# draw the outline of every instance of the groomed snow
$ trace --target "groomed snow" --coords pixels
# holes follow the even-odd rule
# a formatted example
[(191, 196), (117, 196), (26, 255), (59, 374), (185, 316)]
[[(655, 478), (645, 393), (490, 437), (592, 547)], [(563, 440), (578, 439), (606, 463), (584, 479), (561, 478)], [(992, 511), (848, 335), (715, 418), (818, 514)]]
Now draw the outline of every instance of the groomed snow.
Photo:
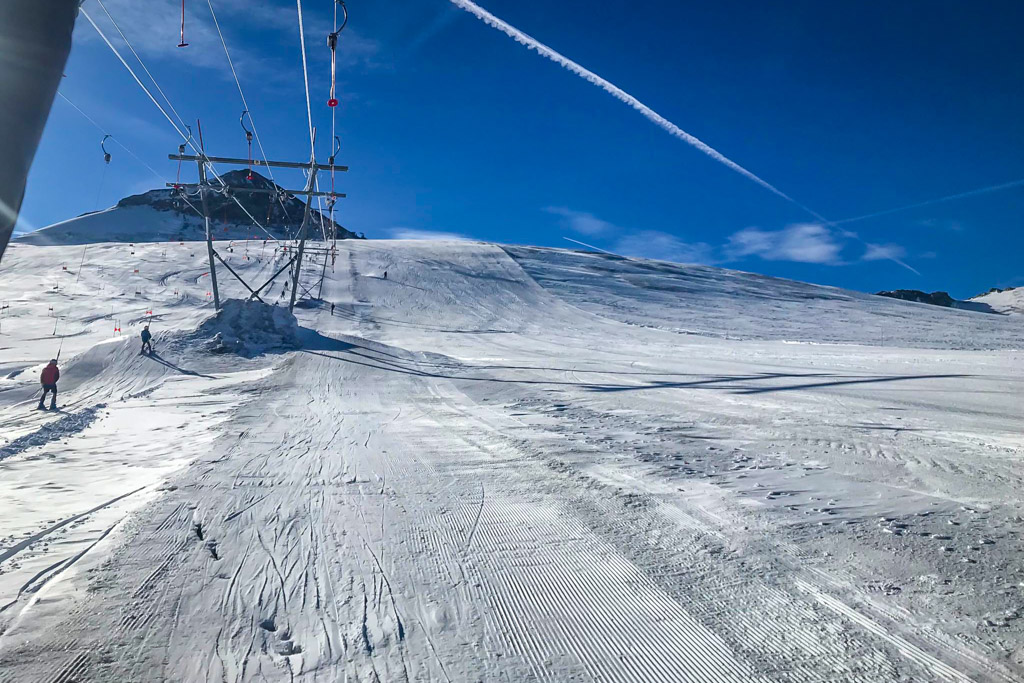
[[(1021, 504), (1024, 407), (1023, 318), (932, 307), (736, 272), (573, 252), (475, 243), (340, 241), (337, 262), (327, 262), (322, 302), (296, 309), (298, 329), (280, 312), (232, 303), (214, 320), (203, 244), (12, 245), (0, 273), (0, 442), (0, 678), (5, 680), (173, 681), (481, 681), (1012, 681), (1024, 679), (1024, 577)], [(259, 283), (287, 262), (271, 242), (222, 242), (217, 245), (234, 269)], [(33, 411), (40, 368), (61, 347), (60, 414)], [(152, 319), (156, 356), (139, 356), (138, 331)], [(245, 290), (220, 268), (223, 299), (244, 299)], [(288, 301), (283, 278), (263, 295), (267, 303)], [(311, 260), (301, 279), (314, 285), (325, 264)], [(209, 341), (218, 334), (238, 351), (220, 354)]]

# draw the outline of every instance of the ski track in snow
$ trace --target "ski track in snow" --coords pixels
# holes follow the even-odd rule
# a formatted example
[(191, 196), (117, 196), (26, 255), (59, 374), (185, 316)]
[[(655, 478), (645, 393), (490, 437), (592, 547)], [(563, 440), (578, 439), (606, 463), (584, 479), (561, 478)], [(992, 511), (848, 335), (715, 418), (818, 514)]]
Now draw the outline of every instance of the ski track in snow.
[[(1024, 604), (1020, 591), (1023, 379), (1020, 318), (940, 309), (728, 271), (561, 251), (463, 243), (345, 242), (323, 288), (328, 305), (297, 309), (305, 348), (248, 358), (204, 352), (190, 332), (208, 315), (201, 244), (91, 244), (78, 291), (50, 287), (67, 255), (60, 247), (14, 244), (5, 259), (0, 298), (13, 301), (0, 342), (0, 366), (26, 369), (0, 381), (0, 500), (8, 513), (0, 525), (0, 679), (14, 681), (521, 681), (1011, 681), (1024, 679)], [(66, 318), (60, 418), (30, 410), (40, 363), (54, 353), (45, 340), (54, 326), (50, 306)], [(254, 242), (229, 252), (233, 268), (255, 274), (279, 259)], [(157, 358), (139, 356), (135, 337), (147, 310), (154, 309)], [(312, 284), (323, 266), (310, 262), (302, 280)], [(124, 338), (111, 338), (112, 320), (122, 320)], [(224, 298), (242, 293), (226, 275)]]

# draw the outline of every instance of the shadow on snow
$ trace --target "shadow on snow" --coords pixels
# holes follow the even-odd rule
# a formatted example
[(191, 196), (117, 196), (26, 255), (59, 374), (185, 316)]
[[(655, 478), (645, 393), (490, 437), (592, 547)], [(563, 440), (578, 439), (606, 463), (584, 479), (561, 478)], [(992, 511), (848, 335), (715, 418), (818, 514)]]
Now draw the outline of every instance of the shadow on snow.
[[(414, 376), (462, 381), (534, 385), (572, 386), (595, 392), (619, 392), (676, 389), (717, 389), (739, 394), (755, 394), (856, 385), (879, 384), (916, 380), (966, 378), (972, 376), (961, 374), (930, 374), (875, 376), (858, 376), (823, 373), (770, 373), (715, 375), (607, 370), (583, 370), (572, 368), (509, 365), (465, 366), (455, 363), (443, 363), (421, 360), (351, 342), (326, 337), (312, 330), (302, 329), (303, 352), (320, 357), (379, 370)], [(460, 373), (460, 369), (466, 373), (501, 370), (524, 370), (538, 372), (556, 372), (595, 373), (617, 376), (689, 377), (689, 380), (635, 380), (628, 384), (527, 378), (480, 376)]]

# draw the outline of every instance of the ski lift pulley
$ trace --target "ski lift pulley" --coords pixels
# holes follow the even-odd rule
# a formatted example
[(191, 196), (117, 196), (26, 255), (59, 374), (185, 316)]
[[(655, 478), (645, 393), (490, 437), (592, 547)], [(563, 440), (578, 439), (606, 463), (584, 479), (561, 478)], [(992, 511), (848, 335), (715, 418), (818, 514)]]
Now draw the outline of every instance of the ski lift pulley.
[[(191, 127), (186, 124), (186, 127), (188, 131), (188, 139), (178, 147), (179, 157), (183, 156), (184, 156), (186, 149), (186, 145), (190, 143), (192, 139), (192, 134)], [(184, 192), (180, 185), (180, 177), (182, 160), (179, 158), (176, 179), (175, 183), (176, 189), (180, 190), (183, 196)]]
[(188, 132), (188, 136), (187, 140), (183, 143), (179, 145), (179, 156), (184, 155), (187, 145), (192, 141), (192, 135), (191, 126), (186, 124), (186, 127)]
[[(248, 110), (244, 110), (240, 117), (240, 124), (245, 133), (248, 149), (248, 158), (249, 162), (248, 169), (247, 180), (251, 181), (253, 180), (252, 167), (252, 150), (253, 132), (247, 128), (244, 122), (245, 117), (249, 114)], [(250, 123), (251, 121), (251, 114), (250, 116)]]
[(333, 151), (328, 160), (328, 164), (333, 167), (335, 164), (336, 155), (340, 152), (341, 146), (340, 139), (337, 135), (334, 138), (335, 145)]
[[(329, 107), (335, 107), (339, 104), (336, 95), (336, 53), (339, 35), (347, 24), (348, 18), (348, 13), (344, 0), (336, 0), (335, 11), (335, 30), (328, 35), (328, 45), (331, 51), (331, 80), (330, 97), (327, 103)], [(340, 6), (343, 13), (343, 20), (340, 27), (337, 26), (337, 7)]]

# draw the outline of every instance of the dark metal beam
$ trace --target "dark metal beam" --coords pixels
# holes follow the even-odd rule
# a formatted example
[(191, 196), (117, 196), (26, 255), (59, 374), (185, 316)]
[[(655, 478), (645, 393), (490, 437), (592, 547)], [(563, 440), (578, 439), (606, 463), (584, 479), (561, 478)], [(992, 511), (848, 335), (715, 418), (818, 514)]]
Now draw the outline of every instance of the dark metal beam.
[(216, 258), (223, 264), (236, 279), (251, 292), (250, 301), (253, 297), (264, 303), (256, 291), (254, 291), (234, 269), (214, 250), (213, 253)]
[[(225, 188), (235, 192), (262, 194), (274, 194), (278, 191), (262, 188), (249, 188), (241, 186), (235, 186), (227, 185), (220, 188), (213, 186), (213, 191), (218, 192)], [(301, 195), (343, 198), (348, 196), (344, 193), (300, 190), (282, 190), (283, 193), (290, 195)], [(166, 182), (165, 186), (171, 188), (180, 188), (197, 189), (201, 186), (196, 183), (174, 183)]]
[(269, 285), (273, 283), (278, 276), (294, 262), (296, 256), (292, 256), (284, 266), (283, 266), (276, 272), (261, 286), (254, 292), (254, 295), (257, 295), (265, 289)]
[(324, 164), (274, 161), (264, 161), (260, 159), (245, 159), (209, 156), (203, 157), (192, 155), (169, 154), (168, 159), (176, 161), (203, 161), (215, 163), (220, 163), (258, 167), (272, 167), (323, 170), (327, 171), (331, 170), (345, 172), (349, 170), (348, 166), (338, 165), (333, 166)]
[[(312, 211), (312, 201), (306, 203), (303, 220), (300, 229), (298, 252), (295, 265), (289, 307), (289, 312), (293, 312), (294, 306), (296, 302), (297, 292), (302, 267), (308, 228), (311, 219)], [(316, 181), (317, 171), (314, 164), (307, 181), (307, 191), (312, 191), (315, 186)]]
[(215, 253), (212, 243), (212, 235), (207, 197), (208, 191), (206, 184), (206, 173), (205, 164), (198, 162), (198, 175), (201, 186), (200, 190), (205, 226), (205, 233), (208, 252), (210, 275), (215, 307), (215, 311), (220, 311), (220, 302), (217, 276), (214, 258)]

